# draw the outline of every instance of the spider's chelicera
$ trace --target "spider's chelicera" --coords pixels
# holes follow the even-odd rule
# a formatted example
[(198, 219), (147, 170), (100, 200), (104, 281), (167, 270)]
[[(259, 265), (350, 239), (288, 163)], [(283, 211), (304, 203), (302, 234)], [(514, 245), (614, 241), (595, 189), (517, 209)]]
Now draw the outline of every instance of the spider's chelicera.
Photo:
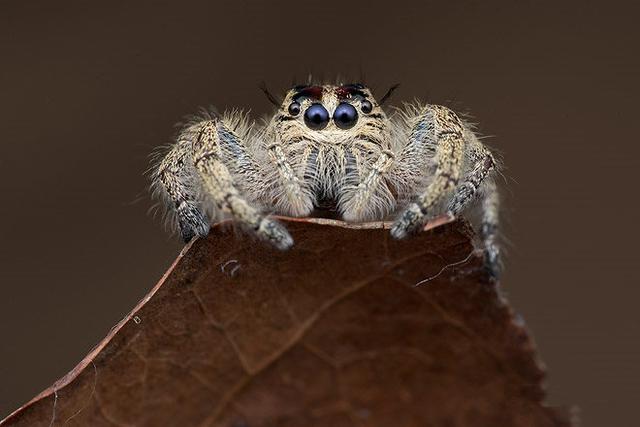
[(274, 213), (299, 217), (307, 216), (323, 202), (332, 201), (341, 217), (347, 221), (381, 220), (393, 215), (395, 220), (390, 232), (394, 238), (403, 238), (432, 218), (443, 213), (458, 214), (475, 199), (479, 199), (482, 213), (482, 233), (487, 267), (497, 276), (499, 263), (496, 239), (498, 220), (498, 196), (493, 177), (497, 165), (491, 153), (480, 141), (469, 125), (446, 107), (419, 103), (409, 104), (388, 115), (374, 98), (370, 89), (361, 84), (295, 86), (289, 91), (273, 117), (261, 124), (252, 123), (246, 114), (236, 111), (220, 114), (204, 113), (194, 118), (179, 132), (176, 142), (154, 171), (154, 186), (167, 197), (184, 240), (208, 234), (212, 218), (229, 217), (259, 237), (282, 249), (291, 247), (294, 241), (287, 230), (268, 214)]

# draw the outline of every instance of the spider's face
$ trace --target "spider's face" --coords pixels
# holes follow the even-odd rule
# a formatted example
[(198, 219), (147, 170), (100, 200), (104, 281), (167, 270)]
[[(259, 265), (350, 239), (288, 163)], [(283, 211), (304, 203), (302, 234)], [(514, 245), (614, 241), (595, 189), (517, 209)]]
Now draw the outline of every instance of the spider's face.
[(361, 133), (366, 127), (369, 132), (376, 129), (383, 131), (386, 126), (386, 116), (368, 88), (361, 84), (347, 84), (343, 85), (297, 86), (291, 89), (287, 94), (276, 120), (281, 123), (281, 131), (284, 139), (293, 138), (299, 138), (340, 143)]

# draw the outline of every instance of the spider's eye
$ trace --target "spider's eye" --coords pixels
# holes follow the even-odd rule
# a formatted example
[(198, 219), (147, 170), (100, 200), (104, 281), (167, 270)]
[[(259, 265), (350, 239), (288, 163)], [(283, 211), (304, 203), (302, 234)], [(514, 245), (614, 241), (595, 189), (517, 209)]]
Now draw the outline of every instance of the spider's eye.
[(289, 105), (288, 110), (289, 114), (293, 116), (297, 116), (300, 112), (300, 104), (296, 102), (293, 102)]
[(360, 104), (361, 109), (363, 113), (367, 114), (371, 112), (373, 108), (372, 104), (371, 102), (367, 100), (363, 100)]
[(316, 130), (320, 130), (326, 127), (329, 121), (329, 114), (322, 104), (317, 103), (311, 105), (306, 111), (304, 115), (304, 120), (307, 126), (311, 129)]
[(347, 129), (353, 127), (356, 123), (358, 119), (358, 114), (356, 109), (351, 104), (347, 103), (340, 103), (335, 111), (333, 118), (337, 126), (342, 129)]

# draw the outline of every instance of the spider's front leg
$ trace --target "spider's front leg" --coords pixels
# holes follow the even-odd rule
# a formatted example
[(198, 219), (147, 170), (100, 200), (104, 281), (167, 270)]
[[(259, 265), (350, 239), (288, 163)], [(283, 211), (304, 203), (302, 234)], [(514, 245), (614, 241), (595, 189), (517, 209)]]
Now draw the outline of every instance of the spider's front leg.
[(175, 214), (175, 218), (183, 240), (188, 243), (194, 236), (206, 236), (210, 228), (210, 220), (202, 208), (201, 203), (201, 181), (193, 164), (191, 145), (188, 141), (178, 139), (178, 141), (161, 161), (153, 172), (153, 182), (152, 186), (156, 192), (163, 193), (164, 199), (172, 205), (170, 210)]
[(496, 184), (492, 175), (497, 167), (497, 162), (489, 150), (479, 142), (478, 138), (470, 131), (465, 131), (465, 139), (469, 147), (469, 161), (470, 165), (461, 182), (447, 206), (448, 212), (457, 216), (476, 196), (480, 195), (481, 203), (482, 221), (480, 231), (484, 246), (485, 264), (490, 274), (496, 278), (500, 276), (501, 264), (499, 247), (497, 240), (499, 221), (499, 195)]
[(464, 127), (457, 115), (446, 107), (429, 105), (422, 108), (415, 117), (408, 141), (401, 154), (399, 163), (407, 166), (410, 175), (417, 176), (421, 174), (420, 170), (426, 163), (426, 158), (434, 153), (435, 169), (433, 178), (423, 193), (419, 195), (405, 210), (394, 223), (390, 233), (396, 238), (402, 238), (425, 223), (429, 219), (438, 213), (433, 211), (439, 203), (456, 188), (461, 174), (464, 144)]
[(465, 127), (457, 115), (445, 107), (435, 106), (427, 106), (416, 115), (408, 142), (401, 154), (399, 163), (404, 166), (408, 175), (419, 176), (421, 167), (425, 165), (425, 159), (433, 157), (435, 164), (435, 171), (433, 179), (424, 192), (417, 197), (416, 201), (410, 204), (392, 226), (391, 233), (395, 238), (402, 238), (438, 213), (435, 209), (444, 201), (448, 199), (446, 206), (447, 214), (458, 215), (478, 194), (482, 194), (482, 220), (481, 233), (484, 245), (486, 268), (492, 276), (498, 277), (500, 272), (499, 250), (497, 242), (499, 199), (495, 183), (490, 177), (496, 166), (496, 161), (488, 149), (481, 144), (473, 132)]
[[(247, 201), (240, 191), (234, 176), (240, 178), (248, 185), (261, 185), (261, 175), (255, 161), (251, 157), (241, 139), (224, 120), (216, 116), (197, 121), (187, 127), (180, 133), (177, 146), (161, 164), (157, 177), (175, 206), (183, 237), (187, 238), (193, 235), (206, 235), (208, 231), (208, 221), (203, 213), (202, 200), (206, 198), (212, 200), (216, 209), (229, 215), (242, 226), (281, 249), (289, 248), (294, 242), (284, 227), (276, 221), (264, 215)], [(174, 152), (188, 152), (182, 163), (168, 162), (174, 167), (166, 168), (167, 161)], [(188, 216), (180, 207), (186, 197), (191, 202)], [(192, 221), (190, 217), (199, 215), (198, 221)], [(181, 175), (189, 179), (180, 179)], [(203, 226), (206, 220), (207, 227)]]

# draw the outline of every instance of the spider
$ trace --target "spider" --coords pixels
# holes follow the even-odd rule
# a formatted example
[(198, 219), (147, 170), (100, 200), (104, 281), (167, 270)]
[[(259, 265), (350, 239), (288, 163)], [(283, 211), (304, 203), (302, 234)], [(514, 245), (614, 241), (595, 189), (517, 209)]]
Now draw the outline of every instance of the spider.
[(431, 218), (444, 213), (459, 215), (475, 198), (480, 200), (482, 222), (480, 230), (484, 245), (485, 263), (490, 273), (496, 278), (499, 272), (499, 249), (496, 241), (499, 199), (494, 179), (498, 164), (491, 152), (482, 144), (470, 125), (446, 107), (415, 102), (387, 113), (382, 106), (396, 87), (391, 89), (377, 102), (369, 88), (362, 84), (301, 85), (291, 88), (280, 103), (263, 88), (277, 109), (274, 115), (261, 123), (252, 122), (246, 113), (236, 110), (218, 114), (207, 110), (193, 117), (178, 133), (176, 142), (153, 170), (153, 186), (164, 195), (184, 240), (208, 234), (212, 219), (230, 218), (260, 238), (281, 249), (293, 246), (293, 239), (285, 228), (270, 213), (301, 217), (309, 216), (317, 208), (332, 203), (342, 219), (351, 222), (383, 219), (396, 215), (390, 231), (394, 238), (403, 239)]

